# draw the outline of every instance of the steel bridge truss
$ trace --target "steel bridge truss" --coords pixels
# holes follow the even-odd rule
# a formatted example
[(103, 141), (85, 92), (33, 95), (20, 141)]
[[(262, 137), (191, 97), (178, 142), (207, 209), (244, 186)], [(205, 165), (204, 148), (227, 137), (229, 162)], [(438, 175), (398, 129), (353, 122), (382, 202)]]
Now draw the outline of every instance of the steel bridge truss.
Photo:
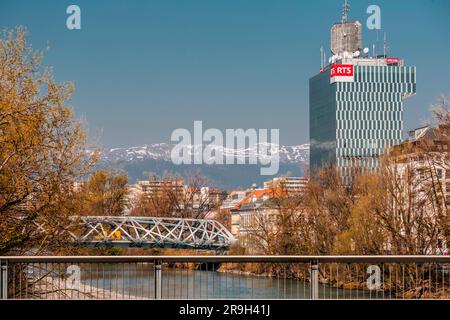
[(82, 216), (70, 218), (74, 224), (68, 232), (73, 240), (81, 245), (97, 247), (102, 246), (133, 247), (156, 248), (170, 248), (191, 249), (214, 250), (225, 250), (236, 241), (232, 234), (220, 223), (214, 220), (200, 219), (167, 218), (163, 217), (134, 217), (126, 216), (116, 217), (114, 216), (106, 217)]

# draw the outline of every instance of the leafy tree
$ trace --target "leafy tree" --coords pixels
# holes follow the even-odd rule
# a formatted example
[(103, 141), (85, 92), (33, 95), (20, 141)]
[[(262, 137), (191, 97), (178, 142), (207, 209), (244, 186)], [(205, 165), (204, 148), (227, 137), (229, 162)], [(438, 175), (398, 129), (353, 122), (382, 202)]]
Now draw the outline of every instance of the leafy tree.
[[(41, 68), (42, 53), (34, 50), (27, 43), (25, 30), (20, 27), (12, 31), (5, 31), (0, 37), (0, 220), (0, 254), (19, 253), (33, 249), (34, 253), (39, 253), (50, 245), (58, 245), (58, 230), (64, 227), (66, 217), (75, 213), (76, 205), (71, 201), (75, 182), (89, 172), (97, 157), (97, 152), (86, 153), (86, 135), (80, 122), (74, 119), (73, 112), (67, 104), (74, 89), (72, 84), (68, 83), (59, 84), (55, 82), (49, 68)], [(36, 224), (46, 223), (47, 233), (36, 233)]]
[(110, 170), (101, 170), (94, 173), (87, 182), (83, 183), (80, 190), (82, 195), (83, 206), (82, 215), (107, 216), (116, 216), (123, 215), (129, 206), (128, 197), (128, 178), (126, 174)]

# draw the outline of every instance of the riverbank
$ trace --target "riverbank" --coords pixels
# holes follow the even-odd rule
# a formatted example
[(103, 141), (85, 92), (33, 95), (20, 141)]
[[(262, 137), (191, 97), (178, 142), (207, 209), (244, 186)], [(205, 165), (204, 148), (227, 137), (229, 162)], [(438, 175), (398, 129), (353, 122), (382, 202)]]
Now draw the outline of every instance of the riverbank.
[[(359, 281), (340, 281), (337, 279), (330, 277), (325, 277), (319, 274), (319, 284), (335, 289), (346, 290), (357, 290), (363, 292), (370, 292), (375, 296), (383, 295), (388, 298), (401, 299), (450, 299), (450, 288), (435, 289), (437, 284), (433, 285), (429, 280), (422, 280), (417, 283), (415, 287), (404, 291), (402, 290), (395, 290), (392, 283), (384, 283), (381, 287), (386, 289), (368, 289), (367, 280), (366, 278)], [(249, 277), (277, 278), (294, 280), (303, 282), (310, 283), (309, 272), (301, 271), (303, 272), (288, 272), (289, 276), (283, 275), (283, 273), (275, 271), (262, 271), (258, 270), (259, 265), (254, 265), (249, 268), (254, 270), (241, 270), (242, 268), (246, 268), (246, 266), (241, 264), (234, 264), (217, 269), (217, 272)], [(286, 269), (284, 269), (284, 275), (286, 273)]]
[(95, 286), (82, 283), (71, 285), (67, 279), (48, 277), (48, 276), (38, 280), (30, 291), (22, 292), (19, 298), (22, 299), (36, 299), (59, 300), (143, 300), (148, 298), (133, 295), (129, 294), (125, 294)]

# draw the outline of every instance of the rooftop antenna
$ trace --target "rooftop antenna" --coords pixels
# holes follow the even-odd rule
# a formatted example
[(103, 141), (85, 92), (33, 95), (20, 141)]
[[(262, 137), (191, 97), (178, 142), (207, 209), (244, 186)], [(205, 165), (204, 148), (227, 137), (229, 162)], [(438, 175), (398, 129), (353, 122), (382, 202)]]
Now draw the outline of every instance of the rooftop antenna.
[(376, 40), (373, 44), (373, 57), (376, 58), (377, 58), (377, 54), (379, 39), (379, 34), (377, 29), (376, 34)]
[(389, 49), (387, 42), (387, 36), (385, 31), (384, 33), (384, 57), (387, 57), (387, 52)]
[(350, 5), (348, 4), (348, 0), (345, 0), (343, 7), (342, 14), (342, 23), (346, 23), (348, 20), (348, 16), (350, 9)]
[(324, 67), (323, 62), (323, 47), (321, 47), (320, 49), (320, 53), (321, 57), (320, 55), (321, 59), (321, 69)]

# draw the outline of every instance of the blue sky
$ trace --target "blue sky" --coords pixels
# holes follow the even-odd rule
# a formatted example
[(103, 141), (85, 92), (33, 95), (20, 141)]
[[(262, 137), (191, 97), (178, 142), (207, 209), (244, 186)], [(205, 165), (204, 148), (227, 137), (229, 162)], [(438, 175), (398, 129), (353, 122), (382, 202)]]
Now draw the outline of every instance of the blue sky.
[[(0, 27), (8, 28), (23, 24), (30, 33), (29, 38), (35, 48), (44, 48), (48, 43), (51, 48), (45, 57), (44, 64), (52, 66), (57, 79), (71, 81), (76, 84), (76, 92), (71, 102), (78, 116), (86, 119), (91, 135), (100, 137), (100, 145), (107, 147), (117, 147), (169, 141), (171, 132), (178, 127), (192, 129), (194, 120), (203, 120), (205, 128), (279, 128), (281, 144), (299, 144), (308, 142), (308, 79), (319, 71), (320, 63), (319, 47), (323, 46), (329, 51), (329, 30), (333, 23), (339, 21), (343, 0), (304, 1), (294, 0), (155, 0), (151, 1), (89, 0), (44, 0), (38, 1), (0, 0)], [(419, 126), (429, 118), (429, 106), (443, 93), (450, 93), (450, 1), (446, 0), (352, 0), (351, 5), (350, 20), (359, 19), (364, 25), (367, 18), (366, 9), (370, 4), (380, 5), (382, 12), (382, 29), (379, 39), (386, 30), (392, 56), (404, 58), (406, 63), (417, 66), (418, 94), (406, 101), (405, 120), (407, 130)], [(66, 7), (71, 4), (80, 5), (82, 12), (82, 30), (69, 31), (66, 27)], [(376, 31), (363, 29), (363, 45), (370, 47), (376, 37)]]

